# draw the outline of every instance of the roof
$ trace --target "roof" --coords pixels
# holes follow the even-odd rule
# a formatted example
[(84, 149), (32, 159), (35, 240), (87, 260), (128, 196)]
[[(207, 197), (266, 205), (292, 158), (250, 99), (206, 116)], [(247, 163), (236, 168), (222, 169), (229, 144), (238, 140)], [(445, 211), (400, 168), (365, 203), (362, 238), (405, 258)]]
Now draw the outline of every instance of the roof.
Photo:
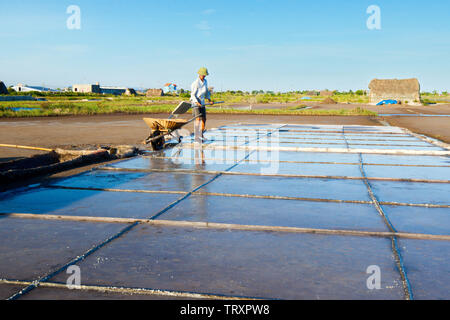
[(104, 89), (113, 89), (124, 90), (129, 89), (125, 87), (109, 86), (102, 86), (99, 88)]
[(32, 86), (17, 84), (19, 85), (13, 86), (13, 88), (18, 87), (20, 87), (34, 90), (39, 91), (58, 91), (53, 89), (40, 86)]
[(415, 93), (420, 91), (420, 85), (418, 79), (414, 78), (412, 79), (405, 79), (401, 80), (395, 79), (384, 79), (386, 80), (379, 79), (375, 79), (370, 82), (369, 87), (372, 93), (387, 93), (404, 94)]

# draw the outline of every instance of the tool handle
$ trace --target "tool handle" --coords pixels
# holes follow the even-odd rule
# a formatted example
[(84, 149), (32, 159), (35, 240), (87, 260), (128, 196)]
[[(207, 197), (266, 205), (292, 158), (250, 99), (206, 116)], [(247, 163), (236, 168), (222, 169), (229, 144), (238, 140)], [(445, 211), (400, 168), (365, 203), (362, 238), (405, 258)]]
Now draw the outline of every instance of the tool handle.
[[(213, 102), (215, 103), (213, 104), (212, 105), (221, 104), (225, 103), (225, 101), (221, 101), (217, 102)], [(204, 104), (206, 105), (202, 105), (202, 107), (211, 106), (211, 105), (212, 104)], [(193, 105), (192, 108), (199, 108), (199, 106), (195, 105)]]
[(37, 150), (42, 151), (46, 151), (50, 152), (55, 150), (52, 149), (38, 147), (26, 146), (17, 145), (5, 144), (0, 144), (0, 147), (4, 147), (15, 148), (22, 149)]

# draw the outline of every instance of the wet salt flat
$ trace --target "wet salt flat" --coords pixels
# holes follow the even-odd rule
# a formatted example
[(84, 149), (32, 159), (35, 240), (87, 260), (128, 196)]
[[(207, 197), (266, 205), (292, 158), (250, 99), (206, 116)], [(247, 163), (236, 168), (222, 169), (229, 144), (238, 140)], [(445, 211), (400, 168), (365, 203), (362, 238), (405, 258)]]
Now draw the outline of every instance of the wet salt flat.
[[(328, 299), (450, 299), (450, 283), (450, 151), (445, 146), (395, 127), (237, 124), (210, 130), (205, 134), (209, 141), (201, 145), (194, 143), (193, 137), (185, 137), (182, 143), (173, 148), (105, 165), (71, 177), (0, 194), (0, 298), (25, 299), (57, 298), (148, 299), (199, 298)], [(74, 291), (64, 286), (69, 276), (66, 271), (71, 264), (81, 269), (81, 284), (87, 286)], [(367, 285), (373, 265), (380, 269), (379, 290)]]

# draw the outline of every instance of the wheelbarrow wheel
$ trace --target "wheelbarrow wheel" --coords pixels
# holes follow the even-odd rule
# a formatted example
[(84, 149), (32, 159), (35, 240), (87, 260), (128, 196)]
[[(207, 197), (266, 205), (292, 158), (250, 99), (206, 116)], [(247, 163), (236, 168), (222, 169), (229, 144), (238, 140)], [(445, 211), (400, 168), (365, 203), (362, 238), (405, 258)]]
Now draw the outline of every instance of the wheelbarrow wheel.
[[(163, 149), (165, 142), (164, 136), (162, 134), (159, 130), (156, 130), (152, 132), (149, 138), (150, 142), (150, 144), (153, 150), (159, 150)], [(156, 139), (154, 139), (156, 137), (160, 137)], [(152, 140), (153, 138), (154, 140)]]

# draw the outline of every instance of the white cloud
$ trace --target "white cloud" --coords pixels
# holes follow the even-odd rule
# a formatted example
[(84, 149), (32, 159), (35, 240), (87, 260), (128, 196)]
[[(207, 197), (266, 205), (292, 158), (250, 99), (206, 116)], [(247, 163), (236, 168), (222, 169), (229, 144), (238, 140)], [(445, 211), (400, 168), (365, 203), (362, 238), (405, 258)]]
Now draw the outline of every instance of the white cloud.
[(73, 44), (69, 44), (65, 45), (60, 45), (52, 46), (51, 48), (55, 51), (59, 53), (63, 53), (68, 54), (66, 53), (79, 54), (84, 54), (88, 52), (89, 51), (89, 47), (87, 45)]
[(200, 23), (196, 24), (196, 26), (195, 27), (200, 30), (204, 31), (208, 31), (212, 30), (211, 26), (209, 25), (208, 21), (201, 21)]
[(203, 11), (202, 10), (202, 14), (206, 15), (210, 15), (216, 13), (216, 10), (214, 9), (207, 9)]

